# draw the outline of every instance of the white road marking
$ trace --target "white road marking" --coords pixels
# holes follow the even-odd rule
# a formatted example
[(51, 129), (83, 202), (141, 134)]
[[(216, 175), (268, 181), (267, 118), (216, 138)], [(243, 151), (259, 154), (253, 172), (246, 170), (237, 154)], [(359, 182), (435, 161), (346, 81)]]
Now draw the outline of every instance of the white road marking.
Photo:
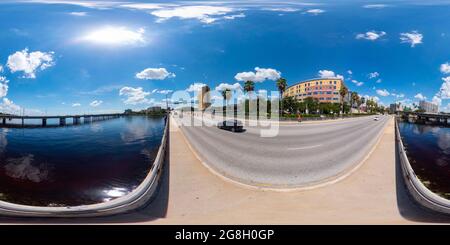
[(309, 149), (319, 147), (323, 145), (321, 144), (317, 145), (315, 145), (302, 147), (290, 148), (286, 149), (289, 150), (298, 150)]

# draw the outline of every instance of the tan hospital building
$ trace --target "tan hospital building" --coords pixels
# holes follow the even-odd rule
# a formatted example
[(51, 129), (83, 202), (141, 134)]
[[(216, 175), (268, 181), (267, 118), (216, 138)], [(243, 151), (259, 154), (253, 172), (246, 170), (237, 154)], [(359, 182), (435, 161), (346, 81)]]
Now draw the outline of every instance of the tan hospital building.
[(341, 78), (317, 78), (314, 79), (303, 81), (288, 87), (283, 94), (283, 97), (293, 97), (297, 100), (302, 101), (308, 97), (316, 98), (321, 102), (340, 103), (341, 98), (339, 92), (342, 86), (346, 86)]

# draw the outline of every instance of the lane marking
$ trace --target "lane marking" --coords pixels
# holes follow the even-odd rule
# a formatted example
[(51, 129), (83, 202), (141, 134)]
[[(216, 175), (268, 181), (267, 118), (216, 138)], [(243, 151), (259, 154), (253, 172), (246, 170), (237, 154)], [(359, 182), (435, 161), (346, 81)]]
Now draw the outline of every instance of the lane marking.
[(289, 150), (298, 150), (309, 149), (319, 147), (323, 145), (321, 144), (317, 145), (315, 145), (302, 147), (290, 148), (286, 149)]

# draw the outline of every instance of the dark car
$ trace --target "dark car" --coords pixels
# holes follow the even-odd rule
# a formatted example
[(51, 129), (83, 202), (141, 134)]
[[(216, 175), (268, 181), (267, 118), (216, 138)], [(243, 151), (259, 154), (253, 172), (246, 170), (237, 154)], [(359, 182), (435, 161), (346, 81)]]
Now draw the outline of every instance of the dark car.
[(224, 120), (226, 121), (219, 122), (217, 125), (218, 128), (232, 131), (233, 132), (239, 132), (243, 131), (243, 125), (241, 121), (237, 120)]

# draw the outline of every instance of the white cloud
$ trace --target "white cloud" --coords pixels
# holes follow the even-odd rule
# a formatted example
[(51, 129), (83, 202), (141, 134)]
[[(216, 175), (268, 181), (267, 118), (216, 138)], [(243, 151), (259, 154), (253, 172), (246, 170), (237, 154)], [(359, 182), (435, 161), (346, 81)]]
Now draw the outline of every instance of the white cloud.
[(350, 70), (349, 70), (346, 72), (350, 75), (352, 75), (354, 73)]
[(42, 52), (40, 51), (28, 52), (28, 49), (24, 49), (24, 50), (16, 52), (8, 57), (7, 65), (9, 69), (10, 69), (12, 73), (17, 72), (23, 72), (25, 78), (36, 78), (36, 70), (44, 70), (54, 65), (54, 57), (53, 59), (54, 52)]
[(4, 70), (3, 66), (1, 64), (0, 66), (0, 72), (1, 74)]
[(319, 9), (312, 9), (308, 10), (304, 13), (310, 13), (308, 14), (316, 15), (321, 14), (325, 12), (325, 10)]
[(168, 94), (173, 92), (173, 90), (163, 90), (155, 89), (150, 93), (152, 93), (165, 94), (163, 95)]
[(61, 4), (74, 5), (89, 8), (94, 8), (103, 9), (112, 7), (117, 5), (118, 3), (119, 2), (109, 1), (90, 1), (70, 0), (29, 0), (27, 1), (21, 1), (24, 3), (32, 3), (53, 4)]
[(163, 80), (168, 77), (175, 77), (175, 74), (173, 73), (168, 72), (165, 68), (147, 68), (142, 71), (136, 74), (136, 78), (140, 79), (151, 80)]
[(386, 32), (382, 31), (376, 31), (372, 30), (365, 33), (361, 33), (356, 35), (356, 39), (364, 39), (372, 41), (374, 41), (386, 35)]
[(364, 95), (363, 97), (367, 100), (365, 101), (370, 100), (372, 100), (376, 102), (379, 102), (380, 101), (379, 97), (375, 96)]
[(432, 104), (433, 103), (439, 106), (441, 105), (442, 100), (439, 96), (435, 95), (432, 100)]
[(242, 89), (241, 85), (238, 83), (230, 84), (226, 83), (222, 83), (216, 87), (215, 90), (218, 91), (222, 91), (227, 89), (232, 90), (237, 90)]
[(389, 7), (389, 5), (385, 4), (366, 4), (368, 5), (364, 5), (363, 8), (374, 9), (379, 9)]
[(419, 93), (417, 94), (413, 97), (419, 100), (426, 100), (426, 98), (423, 94), (422, 96), (422, 93)]
[(21, 107), (17, 105), (12, 101), (7, 98), (3, 98), (2, 102), (0, 105), (0, 111), (7, 114), (19, 114), (21, 110)]
[(279, 8), (274, 7), (272, 8), (263, 8), (261, 9), (267, 11), (284, 12), (296, 12), (300, 10), (301, 9), (289, 7), (285, 7)]
[(391, 95), (396, 97), (397, 99), (399, 98), (403, 98), (406, 96), (402, 93), (399, 94), (395, 93), (391, 93)]
[(202, 83), (194, 83), (190, 85), (186, 90), (188, 92), (195, 92), (199, 91), (202, 87), (207, 86), (206, 84)]
[(161, 90), (156, 93), (163, 94), (168, 94), (173, 92), (173, 90)]
[(127, 45), (146, 44), (147, 41), (144, 36), (145, 32), (145, 28), (140, 28), (136, 30), (131, 30), (125, 27), (119, 27), (107, 26), (90, 32), (83, 36), (78, 40), (102, 44), (117, 45)]
[(7, 78), (3, 76), (0, 76), (0, 97), (5, 97), (7, 95), (8, 89), (9, 85), (8, 87), (9, 80), (5, 79)]
[(87, 16), (87, 12), (70, 12), (69, 14), (73, 16), (74, 16), (80, 17)]
[(162, 4), (150, 3), (132, 3), (128, 4), (124, 4), (120, 5), (120, 7), (132, 9), (143, 10), (149, 10), (162, 9), (163, 7), (163, 5)]
[(73, 102), (72, 107), (79, 107), (82, 105), (79, 103), (74, 103)]
[(228, 7), (220, 6), (215, 6), (199, 5), (197, 6), (181, 6), (156, 10), (151, 12), (151, 14), (157, 17), (161, 20), (166, 20), (171, 18), (188, 19), (196, 19), (202, 22), (208, 24), (216, 21), (216, 16), (222, 16), (234, 11), (232, 8)]
[(445, 74), (449, 74), (450, 72), (450, 64), (447, 62), (443, 64), (442, 63), (440, 67), (440, 71)]
[(441, 79), (444, 81), (442, 84), (439, 92), (440, 98), (445, 99), (450, 99), (450, 76), (446, 77)]
[(369, 79), (371, 79), (379, 77), (380, 74), (377, 72), (372, 72), (368, 74)]
[(328, 70), (319, 70), (318, 75), (321, 78), (336, 78), (344, 80), (343, 79), (345, 78), (341, 75), (337, 74), (336, 75), (334, 71)]
[(390, 94), (386, 89), (380, 90), (379, 88), (377, 91), (376, 89), (376, 93), (381, 96), (386, 97), (384, 96), (389, 96)]
[(361, 82), (360, 82), (356, 80), (351, 80), (351, 82), (355, 84), (357, 86), (361, 86), (365, 83)]
[(266, 80), (276, 80), (280, 78), (281, 76), (281, 72), (271, 68), (263, 68), (255, 67), (255, 72), (243, 72), (237, 73), (234, 78), (238, 81), (245, 81), (262, 82)]
[(423, 35), (420, 33), (416, 31), (413, 31), (409, 33), (401, 33), (400, 36), (401, 43), (410, 43), (411, 45), (411, 47), (415, 47), (415, 45), (420, 44), (422, 43)]
[(104, 101), (99, 100), (95, 100), (91, 102), (90, 105), (92, 107), (96, 107), (100, 106), (103, 102)]
[(150, 100), (146, 98), (151, 93), (149, 92), (144, 91), (142, 87), (133, 88), (131, 87), (124, 87), (120, 89), (119, 94), (120, 96), (124, 96), (127, 98), (126, 99), (122, 101), (126, 104), (136, 105), (137, 104), (148, 103), (152, 102)]
[(381, 83), (382, 81), (382, 79), (378, 79), (377, 78), (376, 83)]
[(232, 20), (236, 18), (243, 18), (247, 16), (243, 13), (239, 13), (241, 14), (232, 15), (228, 15), (223, 17), (225, 19)]

